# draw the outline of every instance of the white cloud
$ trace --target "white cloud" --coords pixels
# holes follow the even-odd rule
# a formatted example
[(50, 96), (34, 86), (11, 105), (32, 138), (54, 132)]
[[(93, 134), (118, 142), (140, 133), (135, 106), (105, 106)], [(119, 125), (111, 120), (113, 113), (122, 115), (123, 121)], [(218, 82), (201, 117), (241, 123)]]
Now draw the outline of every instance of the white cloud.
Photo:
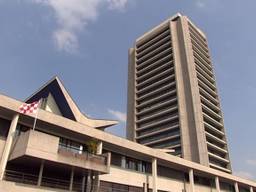
[(206, 1), (208, 0), (196, 0), (196, 6), (199, 8), (204, 8), (206, 5)]
[(121, 10), (119, 11), (124, 10), (125, 7), (128, 2), (128, 0), (107, 0), (107, 1), (109, 4), (109, 8), (113, 10), (117, 9), (115, 10)]
[(118, 119), (116, 120), (120, 120), (118, 121), (125, 123), (126, 121), (126, 114), (122, 112), (110, 109), (108, 109), (108, 112), (116, 118)]
[(89, 23), (95, 21), (98, 17), (100, 13), (100, 7), (106, 7), (110, 10), (118, 10), (123, 11), (129, 0), (31, 0), (40, 5), (48, 6), (53, 10), (58, 24), (58, 28), (53, 32), (53, 38), (55, 42), (58, 49), (63, 50), (69, 52), (73, 52), (79, 47), (77, 34), (86, 28)]
[(240, 171), (236, 172), (233, 174), (243, 178), (248, 179), (254, 179), (254, 177), (251, 173), (244, 171)]
[(53, 37), (55, 41), (56, 45), (59, 48), (57, 49), (63, 50), (68, 52), (72, 52), (76, 50), (78, 46), (78, 43), (76, 35), (70, 31), (62, 29), (58, 30), (57, 30), (53, 33)]
[[(256, 180), (256, 176), (252, 170), (252, 172), (244, 171), (237, 171), (239, 172), (235, 172), (234, 174), (243, 178), (254, 180), (255, 178)], [(248, 159), (247, 161), (246, 159), (246, 164), (251, 166), (251, 168), (256, 167), (256, 160), (254, 159)]]
[(254, 160), (250, 159), (245, 162), (248, 164), (254, 166), (256, 166), (256, 160)]

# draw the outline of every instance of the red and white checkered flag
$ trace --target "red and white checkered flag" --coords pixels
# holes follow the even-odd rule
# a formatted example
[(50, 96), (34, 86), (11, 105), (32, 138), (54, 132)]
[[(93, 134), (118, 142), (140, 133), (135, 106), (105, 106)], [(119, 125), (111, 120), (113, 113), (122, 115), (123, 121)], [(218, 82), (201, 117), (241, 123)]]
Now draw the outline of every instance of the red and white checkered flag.
[(19, 112), (25, 114), (36, 113), (37, 110), (39, 106), (39, 101), (36, 101), (32, 103), (27, 104), (29, 103), (26, 103), (22, 104), (19, 108)]

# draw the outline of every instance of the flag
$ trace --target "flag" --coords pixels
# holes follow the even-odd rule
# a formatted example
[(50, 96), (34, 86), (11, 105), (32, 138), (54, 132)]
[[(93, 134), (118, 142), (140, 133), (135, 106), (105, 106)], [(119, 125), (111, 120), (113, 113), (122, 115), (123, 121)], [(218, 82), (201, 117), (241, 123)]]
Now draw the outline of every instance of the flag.
[(37, 110), (39, 106), (39, 101), (36, 101), (32, 103), (26, 103), (22, 104), (19, 108), (19, 112), (25, 114), (36, 113)]

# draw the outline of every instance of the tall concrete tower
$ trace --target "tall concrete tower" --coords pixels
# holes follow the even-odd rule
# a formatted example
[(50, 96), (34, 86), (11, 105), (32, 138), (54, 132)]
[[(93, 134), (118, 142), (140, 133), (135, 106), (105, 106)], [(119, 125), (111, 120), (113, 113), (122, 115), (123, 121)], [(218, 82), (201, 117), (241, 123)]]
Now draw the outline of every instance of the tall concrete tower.
[(212, 65), (206, 38), (205, 34), (199, 29), (185, 16), (177, 14), (141, 36), (135, 42), (135, 46), (129, 50), (128, 99), (127, 113), (128, 117), (127, 128), (127, 138), (144, 145), (154, 148), (169, 149), (173, 150), (172, 154), (179, 156), (185, 159), (227, 172), (231, 174), (231, 168), (227, 143), (223, 122), (223, 119)]

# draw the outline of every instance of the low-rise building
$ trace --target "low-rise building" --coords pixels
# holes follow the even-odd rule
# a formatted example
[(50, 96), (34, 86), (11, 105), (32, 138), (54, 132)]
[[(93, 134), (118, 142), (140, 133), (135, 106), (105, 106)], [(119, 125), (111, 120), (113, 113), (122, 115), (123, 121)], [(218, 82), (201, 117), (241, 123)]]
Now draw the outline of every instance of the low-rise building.
[(256, 182), (248, 180), (166, 153), (160, 150), (151, 148), (108, 133), (103, 130), (107, 127), (116, 124), (117, 121), (93, 119), (85, 116), (79, 109), (58, 78), (56, 77), (47, 83), (24, 102), (30, 103), (41, 99), (41, 107), (38, 111), (35, 129), (33, 127), (35, 120), (35, 114), (23, 114), (18, 111), (23, 102), (0, 93), (0, 192), (18, 192), (27, 191), (31, 192), (60, 191), (86, 191), (115, 192), (197, 192), (256, 192)]

